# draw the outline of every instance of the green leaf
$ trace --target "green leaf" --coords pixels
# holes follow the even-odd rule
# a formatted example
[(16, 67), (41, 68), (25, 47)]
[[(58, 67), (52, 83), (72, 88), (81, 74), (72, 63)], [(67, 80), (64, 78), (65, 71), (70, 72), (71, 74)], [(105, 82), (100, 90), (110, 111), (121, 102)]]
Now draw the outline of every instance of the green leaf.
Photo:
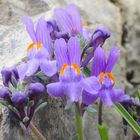
[(17, 109), (11, 105), (8, 105), (8, 108), (14, 112), (18, 115), (19, 114)]
[(121, 104), (119, 104), (115, 105), (116, 110), (121, 114), (121, 115), (128, 123), (139, 136), (140, 136), (140, 126), (138, 124), (133, 118)]
[(135, 93), (136, 96), (139, 100), (140, 98), (140, 90), (138, 89)]
[(35, 110), (35, 113), (39, 111), (41, 109), (47, 106), (47, 102), (44, 102), (39, 105), (38, 106)]
[(71, 140), (80, 140), (79, 135), (80, 134), (75, 134), (77, 135), (72, 136)]
[(40, 71), (36, 73), (35, 76), (43, 80), (44, 80), (48, 79), (46, 75), (41, 71)]
[(89, 106), (84, 109), (89, 113), (97, 113), (97, 110), (92, 107), (94, 106)]
[(10, 82), (9, 87), (9, 88), (12, 93), (17, 91), (17, 90)]
[(100, 136), (101, 140), (109, 140), (108, 129), (106, 125), (104, 124), (100, 125), (98, 125), (98, 129)]
[(24, 91), (25, 89), (25, 88), (21, 82), (18, 82), (17, 87), (17, 91)]
[(10, 104), (8, 102), (1, 99), (0, 98), (0, 103), (5, 106), (8, 106)]

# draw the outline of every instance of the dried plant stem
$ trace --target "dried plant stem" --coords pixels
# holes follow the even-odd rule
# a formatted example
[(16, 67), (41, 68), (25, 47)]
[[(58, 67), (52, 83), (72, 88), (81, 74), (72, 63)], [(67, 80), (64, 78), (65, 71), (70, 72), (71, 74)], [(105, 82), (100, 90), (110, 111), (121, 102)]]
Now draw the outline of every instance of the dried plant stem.
[(37, 136), (38, 140), (47, 140), (39, 131), (34, 125), (32, 122), (29, 124), (29, 127), (36, 136)]

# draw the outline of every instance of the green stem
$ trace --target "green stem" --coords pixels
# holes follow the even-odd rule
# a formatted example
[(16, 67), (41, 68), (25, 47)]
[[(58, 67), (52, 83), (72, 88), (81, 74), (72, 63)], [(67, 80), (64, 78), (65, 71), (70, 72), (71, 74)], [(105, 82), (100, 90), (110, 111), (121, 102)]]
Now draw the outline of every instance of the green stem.
[(102, 101), (100, 99), (99, 103), (98, 116), (98, 124), (101, 125), (102, 125)]
[(101, 140), (109, 140), (108, 130), (106, 125), (104, 123), (103, 125), (102, 116), (102, 109), (103, 105), (101, 99), (99, 102), (98, 115), (98, 130)]
[(76, 122), (77, 132), (79, 136), (79, 140), (84, 140), (83, 129), (82, 116), (80, 110), (79, 105), (75, 103), (75, 118)]

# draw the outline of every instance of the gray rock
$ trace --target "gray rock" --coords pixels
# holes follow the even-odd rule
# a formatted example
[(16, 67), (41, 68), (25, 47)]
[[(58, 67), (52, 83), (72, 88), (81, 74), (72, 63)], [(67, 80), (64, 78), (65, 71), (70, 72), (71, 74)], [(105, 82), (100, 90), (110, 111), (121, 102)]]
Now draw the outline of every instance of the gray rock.
[(123, 44), (127, 51), (126, 55), (127, 71), (128, 82), (132, 85), (127, 88), (127, 92), (131, 94), (134, 94), (134, 91), (139, 87), (140, 83), (140, 38), (140, 26), (139, 28), (140, 20), (140, 5), (137, 4), (140, 0), (133, 0), (135, 1), (127, 0), (123, 0), (122, 3), (122, 7), (123, 23), (124, 25)]

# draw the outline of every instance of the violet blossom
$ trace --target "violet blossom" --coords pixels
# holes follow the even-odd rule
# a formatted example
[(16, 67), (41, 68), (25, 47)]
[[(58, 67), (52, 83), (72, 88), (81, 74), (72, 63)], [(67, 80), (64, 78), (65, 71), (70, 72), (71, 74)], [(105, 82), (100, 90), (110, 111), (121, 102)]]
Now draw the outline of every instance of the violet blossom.
[(94, 52), (96, 49), (96, 48), (100, 46), (101, 47), (102, 47), (106, 39), (110, 37), (110, 32), (106, 27), (100, 26), (102, 27), (99, 27), (94, 31), (93, 36), (92, 38), (92, 33), (91, 33), (86, 29), (88, 28), (83, 28), (83, 38), (84, 36), (86, 43), (89, 45), (83, 50), (86, 51), (89, 47), (93, 47), (93, 51), (91, 53), (87, 54), (87, 55), (83, 62), (82, 63), (82, 67), (86, 67), (89, 62), (93, 57), (94, 56)]
[(70, 4), (70, 5), (65, 8), (66, 9), (62, 8), (56, 8), (54, 11), (54, 16), (57, 24), (61, 32), (62, 31), (67, 33), (71, 36), (74, 36), (78, 34), (82, 34), (82, 20), (80, 15), (78, 11), (76, 6), (74, 4)]
[(78, 101), (82, 91), (82, 88), (80, 83), (83, 78), (83, 75), (81, 71), (80, 66), (81, 48), (78, 38), (74, 37), (71, 37), (68, 41), (68, 43), (66, 43), (64, 39), (58, 39), (56, 40), (54, 45), (55, 49), (55, 54), (58, 66), (59, 72), (60, 70), (59, 78), (59, 82), (51, 83), (47, 85), (47, 91), (49, 94), (50, 95), (56, 97), (61, 97), (65, 95), (69, 98), (71, 102), (76, 102)]
[(42, 16), (38, 21), (36, 28), (36, 30), (34, 30), (34, 25), (32, 21), (29, 17), (25, 17), (24, 16), (23, 21), (26, 26), (27, 31), (31, 38), (33, 42), (27, 48), (27, 54), (28, 60), (26, 64), (23, 64), (18, 67), (19, 74), (21, 79), (22, 79), (26, 76), (30, 76), (37, 72), (38, 69), (40, 68), (47, 76), (51, 76), (55, 74), (56, 72), (56, 62), (55, 60), (51, 60), (52, 54), (51, 41), (47, 28), (47, 24), (45, 20), (44, 20)]
[(32, 101), (32, 99), (36, 102), (39, 100), (45, 88), (44, 87), (41, 83), (37, 82), (38, 83), (31, 83), (29, 87), (29, 97)]
[(17, 85), (17, 81), (19, 80), (19, 76), (18, 71), (16, 67), (12, 67), (4, 69), (1, 71), (1, 72), (3, 84), (6, 86), (9, 86), (9, 83), (13, 84), (12, 85), (16, 87)]
[[(128, 95), (125, 94), (124, 90), (120, 89), (115, 89), (114, 87), (116, 79), (114, 75), (111, 72), (118, 59), (120, 55), (120, 51), (115, 47), (112, 47), (109, 54), (108, 59), (106, 59), (106, 56), (104, 51), (103, 48), (99, 47), (95, 50), (94, 58), (91, 69), (92, 73), (93, 76), (92, 76), (86, 79), (88, 80), (83, 81), (83, 86), (84, 90), (83, 95), (83, 103), (88, 105), (94, 103), (98, 97), (105, 105), (111, 106), (112, 104), (113, 106), (113, 102), (116, 103), (122, 102), (122, 101), (130, 99)], [(88, 86), (86, 86), (87, 84), (88, 82)]]

